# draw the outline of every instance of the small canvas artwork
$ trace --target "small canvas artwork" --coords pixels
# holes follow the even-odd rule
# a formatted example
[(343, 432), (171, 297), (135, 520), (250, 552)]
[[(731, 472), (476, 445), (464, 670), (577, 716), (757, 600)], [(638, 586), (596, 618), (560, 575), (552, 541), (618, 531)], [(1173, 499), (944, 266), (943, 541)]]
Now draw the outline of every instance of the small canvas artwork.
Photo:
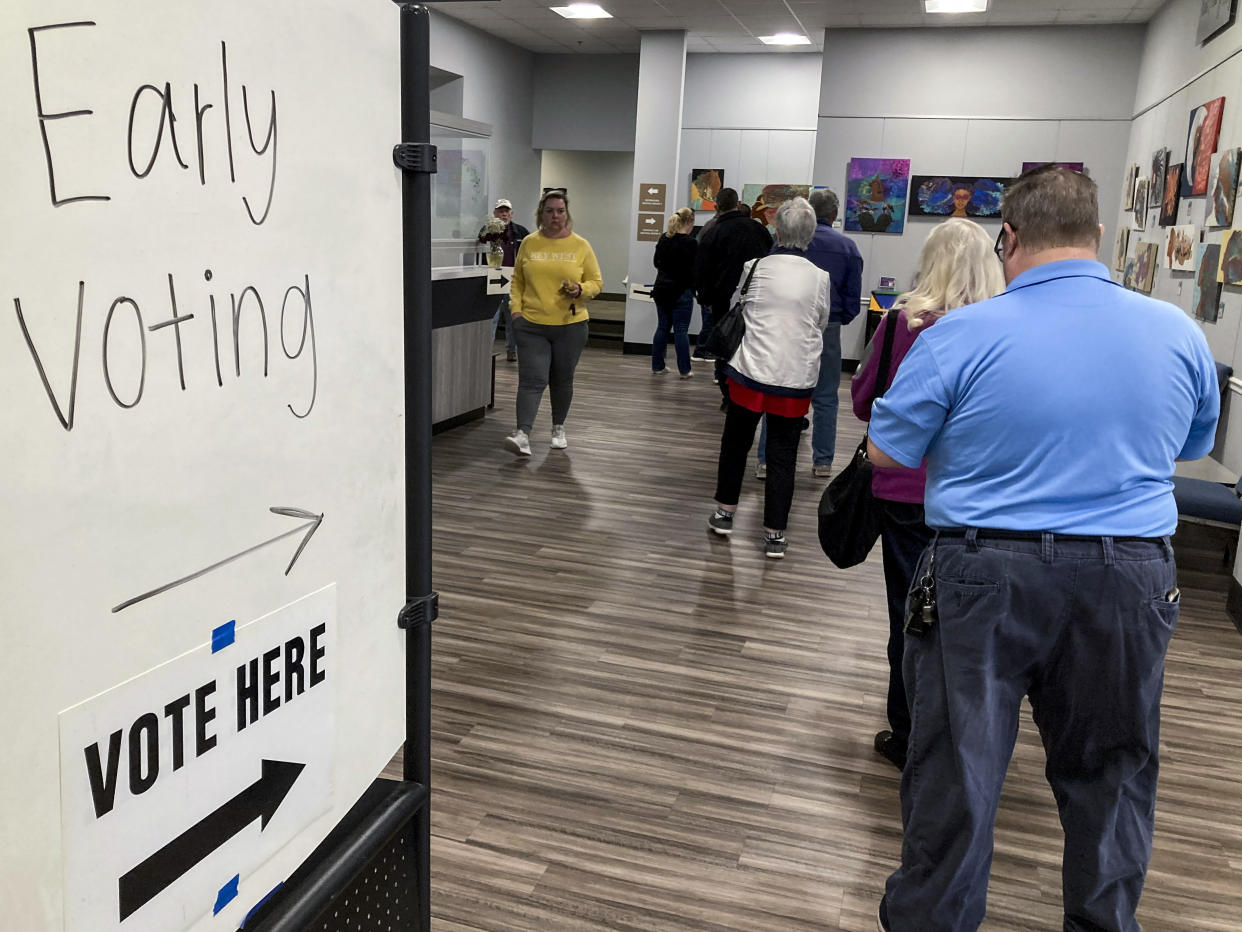
[(1142, 178), (1137, 181), (1135, 189), (1133, 208), (1136, 226), (1141, 230), (1145, 228), (1148, 203), (1148, 179)]
[(912, 194), (909, 205), (909, 216), (958, 217), (1000, 217), (1004, 188), (1014, 180), (1008, 178), (930, 176), (913, 176), (911, 180)]
[(1167, 148), (1162, 148), (1153, 152), (1152, 165), (1149, 186), (1149, 205), (1156, 206), (1160, 205), (1163, 199), (1165, 183), (1171, 150)]
[(1118, 230), (1116, 242), (1116, 250), (1114, 267), (1116, 271), (1120, 272), (1124, 271), (1126, 263), (1129, 245), (1130, 230), (1127, 226)]
[(1209, 322), (1214, 322), (1218, 319), (1221, 290), (1222, 286), (1217, 280), (1219, 264), (1220, 245), (1215, 243), (1200, 245), (1197, 250), (1195, 282), (1193, 296), (1194, 317)]
[(1123, 284), (1126, 289), (1134, 289), (1135, 274), (1136, 266), (1136, 259), (1133, 257), (1129, 257), (1126, 262), (1123, 274)]
[(1195, 268), (1194, 261), (1198, 237), (1197, 228), (1193, 224), (1172, 226), (1168, 228), (1164, 251), (1165, 267), (1174, 272), (1192, 272)]
[(1160, 212), (1160, 226), (1170, 226), (1176, 224), (1180, 195), (1180, 185), (1184, 165), (1180, 164), (1170, 165), (1167, 172)]
[(1208, 198), (1205, 223), (1210, 226), (1227, 227), (1232, 225), (1234, 206), (1238, 182), (1238, 174), (1242, 149), (1232, 148), (1224, 151), (1212, 162), (1207, 191)]
[(1228, 231), (1223, 238), (1220, 248), (1219, 266), (1217, 280), (1222, 284), (1232, 286), (1242, 285), (1242, 228), (1235, 228)]
[(1142, 242), (1136, 247), (1134, 278), (1134, 289), (1150, 295), (1153, 286), (1155, 271), (1158, 261), (1159, 244), (1154, 242)]
[(1058, 167), (1086, 174), (1085, 164), (1082, 162), (1057, 161), (1053, 162), (1027, 161), (1022, 163), (1021, 174), (1051, 164)]
[(1191, 113), (1190, 118), (1181, 190), (1183, 196), (1202, 195), (1206, 193), (1212, 155), (1216, 150), (1225, 100), (1223, 95), (1197, 107)]
[(849, 231), (881, 233), (903, 233), (910, 178), (910, 159), (896, 159), (852, 158), (848, 170), (844, 228)]
[(1200, 0), (1200, 12), (1196, 37), (1196, 41), (1201, 44), (1207, 41), (1233, 23), (1236, 9), (1236, 0)]
[(1135, 163), (1132, 163), (1127, 167), (1126, 178), (1123, 189), (1122, 201), (1123, 209), (1132, 211), (1134, 203), (1134, 192), (1138, 177), (1139, 166)]
[(761, 221), (766, 227), (772, 227), (776, 211), (785, 201), (797, 197), (808, 198), (811, 188), (806, 184), (745, 184), (741, 196), (742, 204), (750, 206), (752, 218)]
[(696, 211), (710, 211), (716, 209), (715, 198), (723, 186), (724, 169), (692, 169), (689, 208)]

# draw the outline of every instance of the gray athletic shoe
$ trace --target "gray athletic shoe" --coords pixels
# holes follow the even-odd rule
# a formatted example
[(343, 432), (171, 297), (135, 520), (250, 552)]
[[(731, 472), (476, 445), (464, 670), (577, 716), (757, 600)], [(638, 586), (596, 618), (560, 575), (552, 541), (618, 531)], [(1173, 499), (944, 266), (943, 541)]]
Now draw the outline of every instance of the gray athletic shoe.
[(728, 536), (732, 534), (733, 530), (733, 514), (724, 512), (718, 509), (713, 514), (709, 519), (708, 525), (717, 535)]
[(531, 456), (531, 450), (529, 438), (525, 431), (518, 429), (512, 434), (504, 438), (504, 445), (506, 449), (515, 454), (521, 456)]
[(788, 547), (787, 539), (783, 535), (776, 538), (765, 536), (765, 557), (773, 559), (783, 559)]

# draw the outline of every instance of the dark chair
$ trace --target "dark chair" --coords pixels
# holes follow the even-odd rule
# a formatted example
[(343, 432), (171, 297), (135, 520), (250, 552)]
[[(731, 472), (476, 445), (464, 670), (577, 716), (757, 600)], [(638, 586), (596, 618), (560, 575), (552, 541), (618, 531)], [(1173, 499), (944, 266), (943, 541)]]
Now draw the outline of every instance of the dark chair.
[[(1236, 534), (1242, 526), (1242, 500), (1238, 486), (1242, 478), (1231, 484), (1193, 478), (1173, 476), (1174, 494), (1179, 516), (1179, 523), (1184, 522), (1232, 530)], [(1216, 367), (1219, 387), (1223, 398), (1228, 389), (1228, 383), (1233, 371), (1231, 367), (1217, 362)], [(1226, 563), (1232, 563), (1237, 540), (1235, 536), (1226, 547), (1225, 557)]]

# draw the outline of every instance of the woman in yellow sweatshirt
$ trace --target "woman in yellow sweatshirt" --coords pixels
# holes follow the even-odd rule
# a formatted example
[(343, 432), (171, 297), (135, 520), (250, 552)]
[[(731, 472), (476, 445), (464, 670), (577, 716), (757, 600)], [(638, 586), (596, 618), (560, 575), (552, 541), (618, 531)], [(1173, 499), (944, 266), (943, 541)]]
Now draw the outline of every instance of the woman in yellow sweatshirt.
[(552, 413), (551, 449), (567, 448), (564, 424), (572, 400), (574, 371), (589, 334), (586, 302), (600, 293), (603, 284), (599, 266), (589, 242), (573, 233), (568, 196), (555, 188), (542, 196), (536, 215), (537, 231), (523, 239), (516, 257), (510, 295), (510, 310), (518, 351), (517, 430), (505, 439), (505, 447), (519, 456), (531, 455), (529, 438), (545, 387), (550, 389)]

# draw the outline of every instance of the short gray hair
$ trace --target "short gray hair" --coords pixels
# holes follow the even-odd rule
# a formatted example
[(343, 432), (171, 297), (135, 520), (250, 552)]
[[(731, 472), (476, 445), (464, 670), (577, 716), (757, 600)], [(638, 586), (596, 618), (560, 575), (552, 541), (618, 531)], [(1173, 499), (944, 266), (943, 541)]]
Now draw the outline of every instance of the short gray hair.
[(779, 245), (804, 251), (814, 236), (816, 225), (816, 215), (808, 201), (800, 196), (782, 202), (776, 213), (774, 223)]
[(1052, 165), (1047, 165), (1028, 172), (1005, 188), (1002, 207), (1002, 219), (1016, 232), (1020, 244), (1032, 252), (1061, 247), (1082, 247), (1098, 251), (1100, 238), (1098, 206), (1098, 189), (1095, 182), (1084, 174)]
[(812, 191), (809, 198), (809, 203), (815, 213), (818, 220), (831, 223), (836, 219), (839, 209), (839, 200), (837, 195), (829, 189), (825, 188)]

